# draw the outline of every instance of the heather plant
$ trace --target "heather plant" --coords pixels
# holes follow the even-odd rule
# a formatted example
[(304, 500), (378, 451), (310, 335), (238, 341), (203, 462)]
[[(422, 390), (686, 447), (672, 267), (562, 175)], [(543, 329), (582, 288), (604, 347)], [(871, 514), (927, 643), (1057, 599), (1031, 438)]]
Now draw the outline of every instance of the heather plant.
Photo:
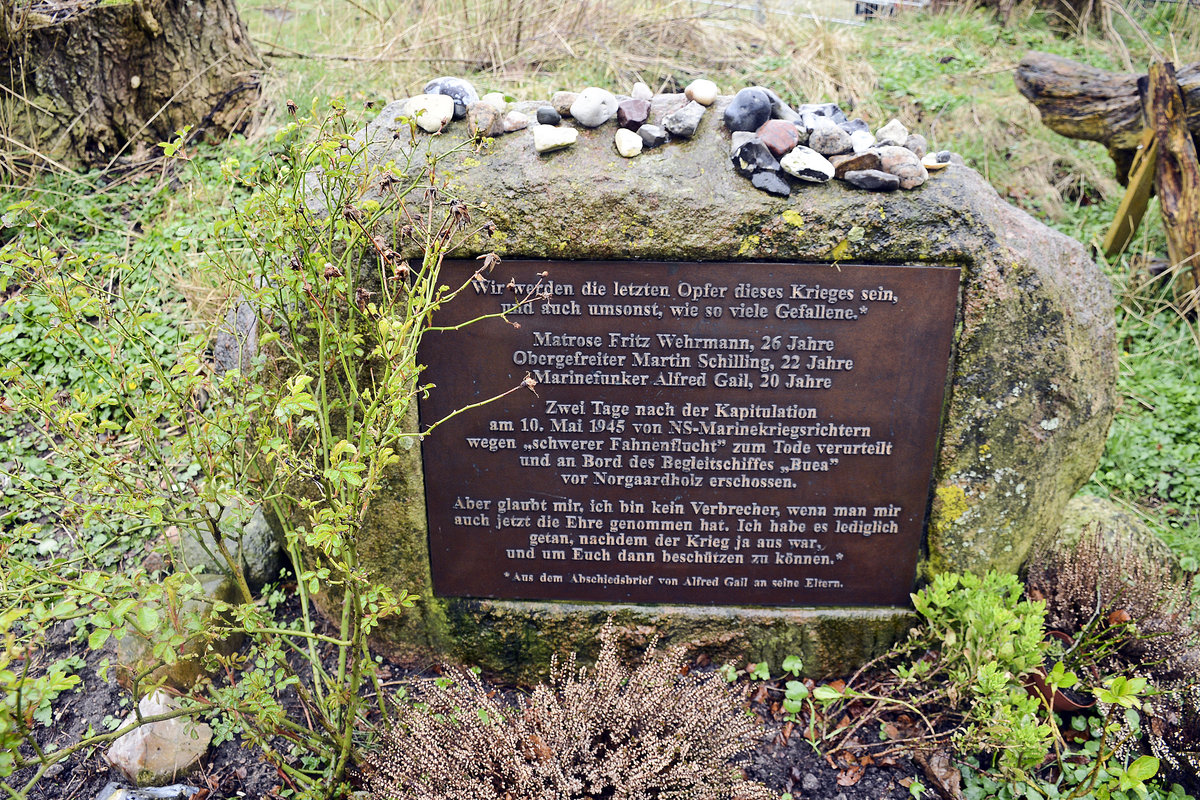
[(1200, 774), (1200, 630), (1190, 588), (1191, 576), (1174, 575), (1169, 561), (1152, 557), (1146, 548), (1121, 539), (1106, 536), (1101, 526), (1090, 526), (1069, 548), (1052, 541), (1043, 543), (1032, 555), (1027, 570), (1027, 593), (1046, 602), (1048, 627), (1072, 634), (1076, 643), (1066, 655), (1073, 658), (1080, 674), (1139, 676), (1153, 688), (1152, 696), (1138, 707), (1141, 715), (1123, 714), (1115, 720), (1121, 730), (1121, 755), (1132, 755), (1140, 746), (1162, 762), (1168, 775), (1182, 777)]
[(456, 670), (453, 679), (441, 678), (415, 692), (417, 702), (398, 705), (394, 722), (382, 731), (380, 747), (367, 757), (366, 783), (376, 796), (388, 800), (577, 800), (602, 797), (611, 800), (715, 800), (733, 797), (749, 800), (773, 798), (763, 787), (743, 781), (731, 761), (757, 745), (762, 736), (756, 720), (741, 708), (718, 674), (699, 676), (684, 669), (684, 651), (677, 647), (661, 651), (653, 643), (635, 668), (623, 665), (611, 620), (599, 633), (601, 648), (593, 669), (580, 668), (574, 656), (551, 662), (549, 679), (515, 704), (507, 704), (470, 671)]

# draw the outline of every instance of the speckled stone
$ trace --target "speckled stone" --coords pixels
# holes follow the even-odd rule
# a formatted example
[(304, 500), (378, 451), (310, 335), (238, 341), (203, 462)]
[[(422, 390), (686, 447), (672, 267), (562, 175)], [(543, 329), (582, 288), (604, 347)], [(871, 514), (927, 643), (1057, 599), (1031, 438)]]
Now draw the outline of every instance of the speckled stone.
[(918, 158), (922, 158), (928, 153), (928, 143), (926, 139), (923, 135), (916, 133), (911, 133), (907, 138), (903, 146), (917, 155)]
[(770, 97), (764, 89), (757, 87), (750, 87), (740, 90), (726, 108), (724, 114), (724, 124), (731, 131), (755, 131), (764, 123), (771, 118), (772, 111)]
[(552, 125), (556, 125), (560, 123), (562, 119), (561, 114), (553, 107), (548, 105), (539, 107), (536, 112), (536, 120), (538, 124)]
[(767, 147), (776, 158), (781, 158), (799, 144), (799, 131), (795, 125), (790, 122), (780, 119), (774, 119), (766, 122), (756, 131), (756, 135)]
[(524, 113), (517, 111), (511, 111), (504, 116), (503, 123), (504, 131), (510, 133), (527, 128), (530, 124), (530, 118)]
[(899, 177), (901, 189), (913, 189), (924, 183), (928, 177), (928, 173), (915, 154), (906, 148), (888, 145), (879, 148), (882, 170)]
[(479, 101), (479, 96), (474, 86), (469, 82), (463, 79), (451, 76), (443, 76), (426, 83), (422, 93), (446, 95), (454, 101), (453, 119), (461, 119), (466, 116), (469, 106)]
[(828, 121), (821, 121), (818, 117), (818, 123), (810, 133), (808, 146), (824, 156), (836, 155), (852, 151), (853, 147), (850, 135), (833, 123)]
[(897, 176), (878, 170), (849, 171), (841, 178), (847, 183), (857, 188), (869, 191), (880, 192), (888, 192), (897, 190), (900, 186), (900, 180)]
[(674, 137), (689, 138), (694, 134), (707, 107), (695, 101), (690, 101), (681, 108), (667, 115), (663, 120), (663, 125)]
[(839, 127), (846, 131), (849, 135), (859, 131), (870, 131), (869, 125), (865, 120), (856, 118), (857, 119), (849, 119), (844, 122), (839, 123)]
[(641, 99), (629, 99), (618, 104), (616, 113), (617, 123), (620, 127), (631, 131), (635, 131), (648, 121), (651, 108), (650, 101)]
[(817, 116), (825, 117), (837, 124), (847, 120), (847, 116), (843, 110), (835, 103), (821, 103), (819, 104), (803, 104), (797, 108), (797, 112), (802, 116), (807, 113)]
[(481, 101), (473, 104), (468, 108), (467, 121), (469, 134), (473, 138), (495, 137), (501, 135), (505, 132), (502, 113), (491, 103)]
[(665, 144), (669, 139), (669, 135), (667, 131), (660, 126), (649, 124), (643, 124), (636, 132), (642, 140), (646, 149), (654, 148)]
[(560, 91), (553, 94), (551, 100), (551, 106), (563, 117), (570, 116), (570, 109), (572, 105), (578, 97), (578, 93), (572, 92)]

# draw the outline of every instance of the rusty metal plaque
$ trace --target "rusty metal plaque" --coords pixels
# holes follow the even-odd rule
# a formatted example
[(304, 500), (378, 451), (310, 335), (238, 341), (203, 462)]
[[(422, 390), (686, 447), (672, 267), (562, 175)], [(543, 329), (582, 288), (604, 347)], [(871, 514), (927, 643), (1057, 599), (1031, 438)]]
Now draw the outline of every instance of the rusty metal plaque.
[(929, 494), (958, 298), (959, 268), (921, 266), (507, 261), (471, 281), (479, 262), (446, 264), (443, 284), (470, 286), (433, 318), (437, 327), (484, 318), (465, 328), (427, 333), (420, 356), (433, 392), (419, 404), (425, 429), (460, 409), (497, 397), (439, 424), (423, 444), (434, 592), (442, 596), (732, 605), (904, 605), (912, 588)]

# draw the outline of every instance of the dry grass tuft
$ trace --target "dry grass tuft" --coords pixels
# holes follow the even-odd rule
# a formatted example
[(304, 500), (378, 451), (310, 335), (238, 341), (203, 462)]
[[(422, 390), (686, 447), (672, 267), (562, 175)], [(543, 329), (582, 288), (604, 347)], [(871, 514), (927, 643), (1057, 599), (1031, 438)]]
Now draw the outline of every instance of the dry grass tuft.
[(594, 670), (578, 669), (574, 655), (562, 663), (552, 660), (550, 679), (514, 708), (504, 704), (472, 673), (459, 670), (453, 683), (437, 682), (420, 693), (419, 703), (400, 706), (393, 726), (382, 733), (382, 746), (370, 756), (363, 773), (374, 796), (388, 800), (568, 800), (575, 798), (604, 798), (610, 800), (716, 800), (724, 798), (763, 800), (771, 796), (763, 787), (740, 780), (730, 761), (758, 744), (760, 729), (715, 675), (706, 680), (684, 672), (682, 649), (658, 650), (652, 645), (637, 668), (627, 669), (619, 659), (612, 621), (600, 631), (601, 650)]

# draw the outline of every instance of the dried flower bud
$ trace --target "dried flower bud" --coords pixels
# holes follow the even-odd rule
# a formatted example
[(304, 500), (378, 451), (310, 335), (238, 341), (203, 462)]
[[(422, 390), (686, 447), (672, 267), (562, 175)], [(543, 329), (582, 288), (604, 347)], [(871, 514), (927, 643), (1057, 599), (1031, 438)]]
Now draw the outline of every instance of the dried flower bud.
[(339, 277), (343, 274), (338, 267), (327, 261), (324, 266), (323, 275), (327, 279)]
[(288, 114), (293, 117), (297, 116), (298, 109), (298, 105), (291, 99), (286, 100), (286, 106)]

